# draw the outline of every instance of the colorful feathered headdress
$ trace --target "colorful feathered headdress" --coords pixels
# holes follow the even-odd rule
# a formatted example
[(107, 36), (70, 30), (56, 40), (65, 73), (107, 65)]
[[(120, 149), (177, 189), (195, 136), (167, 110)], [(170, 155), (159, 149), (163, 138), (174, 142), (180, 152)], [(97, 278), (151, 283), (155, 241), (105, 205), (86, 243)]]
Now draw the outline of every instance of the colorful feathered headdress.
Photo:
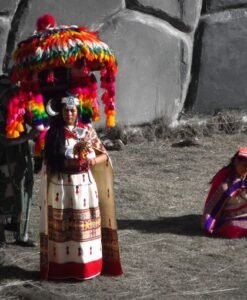
[(57, 26), (54, 17), (48, 14), (41, 17), (37, 20), (37, 29), (32, 36), (27, 39), (20, 42), (13, 55), (14, 64), (11, 73), (11, 78), (14, 83), (18, 83), (20, 87), (19, 92), (10, 100), (8, 112), (7, 129), (7, 133), (8, 137), (13, 138), (18, 137), (23, 129), (24, 116), (26, 113), (31, 125), (41, 129), (47, 127), (49, 117), (45, 109), (46, 103), (49, 99), (46, 99), (48, 93), (44, 93), (47, 87), (54, 90), (58, 89), (59, 81), (56, 76), (62, 69), (66, 74), (66, 85), (63, 89), (76, 95), (80, 101), (80, 108), (82, 115), (82, 119), (95, 121), (99, 120), (99, 104), (97, 98), (97, 81), (92, 71), (100, 71), (101, 88), (105, 89), (101, 98), (105, 106), (106, 122), (106, 126), (113, 127), (115, 124), (115, 75), (117, 71), (117, 66), (116, 59), (112, 50), (108, 45), (101, 41), (95, 32), (90, 32), (87, 28), (73, 25), (71, 26)]

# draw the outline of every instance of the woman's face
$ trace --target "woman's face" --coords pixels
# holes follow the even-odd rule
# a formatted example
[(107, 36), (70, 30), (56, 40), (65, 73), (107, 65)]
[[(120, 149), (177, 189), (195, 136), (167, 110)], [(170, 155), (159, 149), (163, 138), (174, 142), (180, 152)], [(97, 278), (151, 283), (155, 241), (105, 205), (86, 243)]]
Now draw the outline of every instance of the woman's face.
[(78, 114), (78, 110), (76, 106), (72, 106), (68, 107), (64, 106), (62, 110), (62, 115), (66, 125), (75, 125), (77, 120)]
[(236, 158), (235, 163), (235, 167), (236, 173), (239, 175), (237, 176), (243, 177), (247, 176), (247, 158), (242, 159)]

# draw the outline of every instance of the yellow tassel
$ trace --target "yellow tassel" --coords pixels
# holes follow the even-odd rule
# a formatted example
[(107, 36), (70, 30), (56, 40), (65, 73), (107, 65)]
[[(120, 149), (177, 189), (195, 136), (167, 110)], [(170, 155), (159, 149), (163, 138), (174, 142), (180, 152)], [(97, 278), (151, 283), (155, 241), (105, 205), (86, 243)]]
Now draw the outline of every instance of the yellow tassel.
[(100, 116), (98, 115), (94, 116), (93, 116), (92, 120), (95, 122), (99, 121), (100, 120)]
[(24, 128), (22, 123), (19, 123), (16, 129), (20, 132), (24, 132)]
[(12, 137), (12, 138), (16, 138), (20, 136), (19, 132), (16, 130), (14, 130)]
[(108, 127), (114, 127), (115, 125), (115, 117), (111, 115), (107, 117), (107, 122), (106, 122)]

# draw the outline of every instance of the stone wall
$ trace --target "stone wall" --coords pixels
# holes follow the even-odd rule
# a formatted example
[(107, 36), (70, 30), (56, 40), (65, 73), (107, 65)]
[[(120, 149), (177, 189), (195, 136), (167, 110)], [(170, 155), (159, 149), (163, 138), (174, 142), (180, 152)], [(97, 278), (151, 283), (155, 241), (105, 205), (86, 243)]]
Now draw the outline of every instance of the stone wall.
[(194, 111), (204, 113), (211, 113), (218, 110), (231, 108), (236, 109), (247, 109), (247, 87), (246, 83), (247, 71), (246, 48), (247, 48), (247, 1), (233, 0), (214, 0), (212, 1), (206, 1), (201, 18), (199, 29), (201, 37), (198, 45), (200, 56), (197, 62), (198, 65), (195, 79), (192, 84), (194, 84), (194, 98), (192, 93), (191, 103)]
[(31, 35), (35, 28), (36, 19), (41, 15), (48, 12), (55, 16), (58, 24), (73, 24), (86, 26), (93, 30), (98, 30), (101, 38), (115, 50), (119, 65), (119, 70), (117, 82), (117, 106), (118, 112), (117, 121), (122, 124), (139, 124), (151, 121), (164, 116), (168, 123), (175, 121), (182, 109), (190, 109), (201, 112), (212, 112), (216, 109), (231, 107), (247, 108), (245, 98), (247, 91), (245, 87), (246, 69), (245, 65), (246, 31), (247, 0), (127, 0), (62, 0), (58, 1), (50, 0), (37, 1), (33, 0), (0, 0), (0, 37), (2, 42), (0, 46), (0, 73), (7, 73), (11, 65), (11, 54), (19, 41)]

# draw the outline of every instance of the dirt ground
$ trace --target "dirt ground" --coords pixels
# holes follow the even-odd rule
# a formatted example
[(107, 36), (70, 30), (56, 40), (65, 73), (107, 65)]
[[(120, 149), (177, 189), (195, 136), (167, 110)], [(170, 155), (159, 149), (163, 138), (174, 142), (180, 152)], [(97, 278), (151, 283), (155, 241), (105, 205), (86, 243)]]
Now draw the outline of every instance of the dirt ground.
[[(247, 269), (246, 240), (231, 240), (210, 238), (203, 235), (200, 229), (200, 221), (203, 204), (209, 187), (208, 183), (213, 175), (222, 165), (227, 164), (229, 159), (240, 145), (246, 145), (247, 141), (246, 133), (231, 135), (216, 135), (199, 140), (199, 146), (183, 147), (173, 147), (170, 141), (161, 140), (154, 142), (132, 143), (127, 145), (124, 150), (110, 152), (113, 161), (115, 173), (115, 186), (121, 253), (124, 275), (117, 278), (100, 276), (92, 280), (81, 282), (70, 281), (60, 282), (42, 282), (38, 280), (39, 260), (39, 248), (24, 248), (10, 243), (0, 250), (0, 299), (110, 299), (246, 299), (247, 287)], [(31, 215), (31, 224), (30, 229), (32, 237), (38, 241), (39, 211), (37, 195), (40, 183), (39, 176), (35, 177), (35, 192)]]

